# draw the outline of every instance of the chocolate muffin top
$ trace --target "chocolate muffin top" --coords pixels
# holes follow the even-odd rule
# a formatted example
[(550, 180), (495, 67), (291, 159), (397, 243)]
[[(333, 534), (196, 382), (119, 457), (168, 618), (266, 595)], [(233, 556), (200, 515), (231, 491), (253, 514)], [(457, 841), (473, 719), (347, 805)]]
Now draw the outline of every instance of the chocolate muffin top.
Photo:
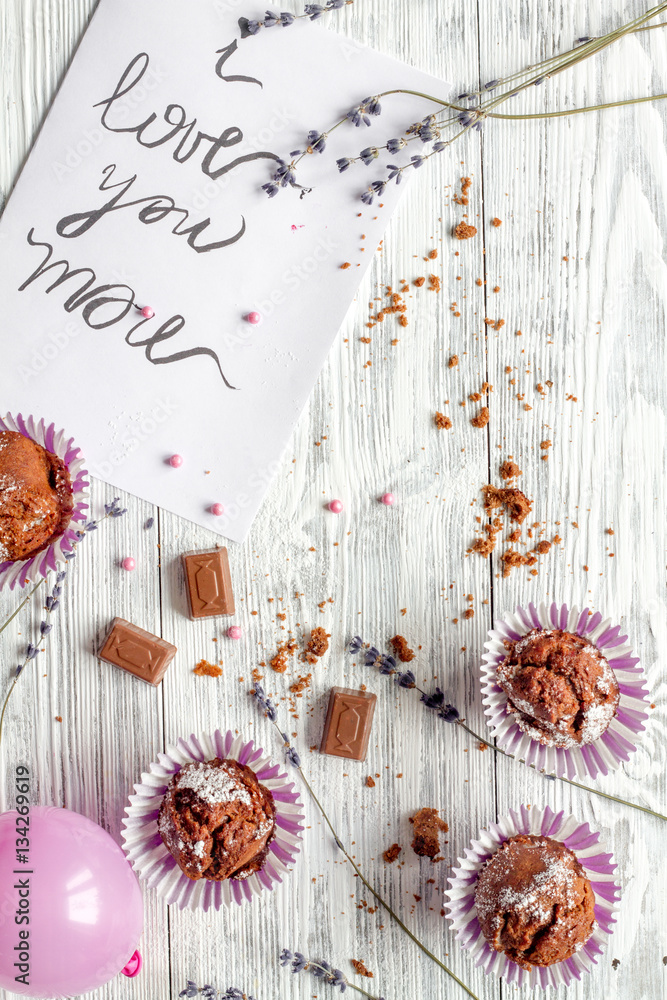
[(530, 835), (518, 835), (506, 840), (480, 871), (475, 892), (477, 918), (484, 936), (493, 949), (505, 953), (509, 959), (526, 969), (536, 966), (548, 966), (567, 959), (584, 945), (595, 928), (594, 906), (595, 899), (591, 884), (575, 854), (558, 841), (545, 837)]
[(516, 642), (505, 642), (507, 654), (496, 670), (497, 678), (508, 699), (508, 710), (513, 713), (520, 728), (534, 739), (547, 746), (569, 748), (594, 742), (605, 732), (614, 716), (618, 705), (619, 691), (617, 680), (607, 660), (593, 644), (579, 635), (561, 630), (546, 631), (534, 629)]
[(0, 433), (0, 561), (15, 561), (28, 558), (47, 546), (49, 542), (63, 532), (70, 520), (73, 508), (72, 488), (67, 467), (58, 457), (47, 451), (34, 441), (17, 432), (5, 431)]
[(158, 821), (158, 829), (164, 843), (184, 873), (193, 880), (204, 878), (216, 881), (245, 878), (263, 866), (275, 827), (275, 804), (270, 790), (260, 784), (252, 769), (231, 759), (215, 758), (211, 761), (186, 764), (171, 780), (161, 806)]

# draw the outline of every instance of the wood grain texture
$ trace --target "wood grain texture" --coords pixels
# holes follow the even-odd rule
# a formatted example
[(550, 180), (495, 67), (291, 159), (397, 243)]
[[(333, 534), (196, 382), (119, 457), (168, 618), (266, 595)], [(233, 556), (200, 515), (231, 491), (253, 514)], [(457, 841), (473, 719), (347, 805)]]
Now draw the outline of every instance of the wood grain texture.
[[(0, 807), (11, 808), (9, 779), (18, 760), (32, 764), (36, 802), (68, 806), (95, 819), (117, 839), (127, 795), (147, 762), (178, 736), (230, 726), (278, 752), (272, 731), (247, 698), (251, 670), (272, 656), (281, 637), (322, 625), (332, 634), (331, 651), (313, 670), (312, 690), (299, 702), (298, 719), (284, 716), (342, 837), (412, 930), (485, 1000), (498, 1000), (518, 992), (475, 970), (439, 915), (449, 867), (480, 828), (522, 802), (567, 809), (599, 830), (619, 862), (623, 892), (621, 921), (595, 974), (567, 991), (572, 999), (653, 1000), (667, 996), (664, 825), (541, 776), (518, 764), (480, 752), (464, 733), (431, 717), (412, 694), (350, 661), (343, 648), (353, 633), (379, 645), (400, 631), (419, 652), (415, 672), (424, 685), (444, 687), (478, 732), (485, 732), (477, 672), (492, 617), (532, 599), (588, 604), (622, 623), (643, 660), (656, 708), (638, 754), (600, 787), (666, 812), (665, 438), (666, 176), (665, 109), (646, 105), (557, 122), (492, 122), (416, 174), (320, 377), (247, 543), (230, 552), (243, 642), (225, 641), (221, 623), (188, 622), (179, 554), (216, 543), (214, 535), (127, 496), (128, 515), (85, 541), (45, 655), (25, 674), (11, 704), (0, 772)], [(187, 979), (242, 987), (261, 1000), (326, 997), (331, 989), (278, 968), (282, 946), (325, 958), (354, 978), (348, 959), (363, 959), (376, 977), (362, 982), (390, 1000), (464, 996), (372, 905), (309, 804), (305, 848), (291, 877), (266, 900), (217, 914), (181, 913), (146, 891), (145, 972), (133, 982), (120, 978), (98, 993), (109, 1000), (175, 998)], [(391, 4), (386, 0), (356, 0), (331, 27), (466, 88), (570, 46), (578, 35), (599, 33), (644, 9), (639, 0), (583, 6), (575, 0)], [(3, 0), (0, 10), (3, 55), (0, 195), (4, 202), (94, 6), (93, 0)], [(542, 558), (537, 577), (522, 568), (503, 580), (497, 558), (464, 557), (480, 516), (479, 491), (510, 453), (522, 468), (521, 488), (534, 500), (535, 523), (563, 541)], [(667, 89), (667, 35), (657, 30), (627, 39), (612, 51), (514, 102), (517, 111), (568, 107)], [(349, 765), (307, 750), (319, 741), (329, 686), (365, 683), (379, 698), (368, 763)], [(180, 650), (160, 690), (149, 689), (95, 659), (97, 645), (115, 614), (174, 641)], [(433, 271), (443, 281), (441, 294), (412, 289), (406, 329), (389, 320), (367, 331), (368, 303), (387, 286)], [(444, 863), (434, 866), (411, 855), (409, 816), (421, 805), (437, 806), (450, 825)], [(1, 637), (3, 684), (20, 649), (39, 623), (38, 599)], [(487, 429), (470, 426), (475, 404), (459, 405), (486, 380), (493, 385)], [(286, 692), (297, 666), (282, 678), (264, 670), (267, 688), (287, 714)], [(479, 232), (474, 240), (455, 244), (449, 231), (466, 210)], [(192, 666), (203, 657), (225, 661), (220, 680), (192, 676)], [(462, 174), (473, 178), (468, 210), (451, 203)], [(404, 845), (400, 863), (384, 866), (381, 852), (394, 841)], [(454, 429), (438, 432), (431, 421), (436, 408), (452, 415)], [(96, 513), (113, 492), (97, 482), (92, 493)], [(334, 496), (343, 498), (346, 512), (334, 518), (323, 507)], [(0, 595), (1, 620), (15, 607), (16, 595)], [(376, 502), (387, 488), (398, 498), (392, 510)], [(138, 560), (133, 575), (118, 568), (127, 553)], [(485, 318), (506, 320), (499, 332), (484, 324)], [(379, 774), (374, 790), (364, 787), (366, 774)], [(462, 620), (471, 593), (476, 616)], [(539, 443), (553, 442), (544, 462)]]

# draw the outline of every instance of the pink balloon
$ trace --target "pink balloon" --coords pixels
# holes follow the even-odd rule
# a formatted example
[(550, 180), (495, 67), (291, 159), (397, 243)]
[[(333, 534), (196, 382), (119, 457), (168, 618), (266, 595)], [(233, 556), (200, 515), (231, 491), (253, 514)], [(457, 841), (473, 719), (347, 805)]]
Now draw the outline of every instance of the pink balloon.
[[(0, 815), (0, 987), (17, 994), (41, 998), (64, 998), (86, 993), (106, 984), (125, 968), (132, 957), (143, 929), (143, 904), (139, 885), (119, 846), (103, 828), (81, 815), (61, 808), (34, 806), (29, 810), (28, 851), (17, 847), (17, 825), (24, 821), (15, 810)], [(28, 863), (21, 863), (16, 852), (26, 854)]]

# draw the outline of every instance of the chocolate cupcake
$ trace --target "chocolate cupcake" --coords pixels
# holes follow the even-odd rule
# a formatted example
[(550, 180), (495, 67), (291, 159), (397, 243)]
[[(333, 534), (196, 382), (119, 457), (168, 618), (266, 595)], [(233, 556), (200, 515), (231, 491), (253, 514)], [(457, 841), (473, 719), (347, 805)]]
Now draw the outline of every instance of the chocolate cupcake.
[(507, 839), (482, 868), (478, 877), (474, 895), (477, 918), (485, 939), (494, 950), (501, 952), (522, 968), (529, 970), (536, 966), (548, 966), (567, 960), (588, 941), (596, 926), (594, 913), (595, 897), (591, 884), (575, 854), (560, 842), (549, 837), (520, 834)]
[(232, 759), (215, 758), (209, 761), (186, 764), (170, 781), (159, 811), (158, 829), (163, 842), (185, 875), (194, 880), (205, 879), (216, 881), (246, 878), (263, 867), (270, 843), (274, 835), (276, 810), (272, 792), (260, 783), (252, 769)]
[(64, 461), (45, 449), (35, 441), (17, 432), (6, 430), (0, 433), (0, 562), (14, 562), (27, 559), (44, 549), (68, 527), (74, 508), (73, 490), (68, 469)]
[(619, 687), (615, 676), (607, 660), (593, 644), (580, 635), (558, 629), (550, 630), (534, 629), (516, 641), (505, 641), (506, 656), (496, 667), (497, 680), (508, 698), (507, 708), (514, 715), (521, 730), (545, 746), (569, 749), (592, 743), (604, 734), (616, 713), (619, 701)]

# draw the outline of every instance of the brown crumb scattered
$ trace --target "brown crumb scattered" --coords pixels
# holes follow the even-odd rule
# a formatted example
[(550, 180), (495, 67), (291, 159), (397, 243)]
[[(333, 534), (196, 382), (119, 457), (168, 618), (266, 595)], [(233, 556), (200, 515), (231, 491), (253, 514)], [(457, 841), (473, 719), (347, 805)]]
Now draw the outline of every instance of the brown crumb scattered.
[(552, 444), (551, 440), (547, 439), (541, 442), (540, 447), (541, 450), (546, 450), (550, 448)]
[(428, 258), (432, 260), (437, 258), (438, 257), (438, 253), (437, 249), (432, 249), (428, 254)]
[(540, 554), (546, 554), (550, 551), (551, 547), (551, 542), (545, 540), (539, 541), (536, 546), (536, 551)]
[(457, 204), (464, 206), (469, 205), (468, 192), (472, 184), (471, 177), (461, 177), (461, 195), (455, 194), (453, 197), (453, 201)]
[(321, 658), (328, 651), (330, 634), (326, 632), (324, 628), (320, 627), (314, 627), (311, 632), (310, 638), (306, 646), (306, 653), (311, 655), (317, 658)]
[(401, 662), (410, 662), (414, 657), (414, 651), (409, 647), (405, 638), (400, 635), (395, 635), (390, 641), (393, 649), (396, 655)]
[(410, 820), (414, 829), (414, 838), (412, 844), (413, 851), (419, 856), (428, 857), (434, 860), (439, 853), (440, 847), (440, 832), (447, 832), (449, 828), (447, 824), (439, 818), (439, 814), (437, 809), (425, 807), (419, 810)]
[(460, 222), (454, 227), (453, 234), (458, 240), (465, 240), (474, 237), (477, 233), (477, 228), (463, 221)]
[(289, 639), (287, 642), (279, 646), (276, 655), (270, 661), (270, 665), (273, 670), (278, 673), (283, 673), (286, 671), (289, 657), (293, 656), (297, 649), (297, 644), (295, 639)]
[(484, 428), (489, 423), (490, 415), (489, 407), (482, 407), (479, 411), (477, 415), (470, 419), (471, 424), (477, 428)]
[(491, 221), (491, 225), (497, 228), (501, 226), (503, 221), (496, 217), (494, 217)]
[(455, 354), (450, 356), (448, 363), (448, 367), (451, 369), (459, 365), (459, 356)]
[(464, 619), (471, 619), (473, 618), (475, 613), (473, 608), (469, 608), (464, 611), (463, 615)]
[(398, 319), (399, 325), (403, 326), (401, 327), (405, 327), (408, 325), (408, 321), (407, 316), (404, 315), (406, 314), (401, 314)]
[(429, 283), (428, 289), (439, 293), (441, 289), (441, 281), (439, 277), (433, 274), (430, 274), (428, 279)]
[(392, 864), (398, 857), (402, 850), (402, 847), (395, 843), (383, 852), (383, 857), (384, 861), (388, 864)]
[(510, 481), (522, 475), (522, 471), (515, 462), (510, 459), (508, 459), (502, 463), (499, 470), (501, 478), (505, 481)]
[(482, 752), (486, 751), (488, 748), (487, 744), (481, 741), (479, 741), (478, 745), (478, 749), (481, 753)]
[(62, 721), (63, 721), (61, 716), (56, 716), (55, 719), (56, 722), (62, 723)]
[(425, 277), (419, 277), (414, 280), (414, 285), (417, 287), (421, 287), (424, 285), (425, 281)]
[(436, 411), (434, 418), (434, 422), (436, 426), (440, 429), (451, 429), (452, 425), (452, 422), (450, 418), (440, 412)]
[(368, 978), (373, 978), (374, 974), (367, 969), (362, 961), (354, 959), (351, 959), (350, 961), (356, 973), (361, 976)]
[(347, 269), (351, 266), (350, 262), (344, 262), (344, 263), (340, 265), (340, 269)]
[(310, 685), (312, 674), (309, 674), (304, 676), (300, 676), (295, 682), (291, 684), (289, 689), (291, 693), (300, 694), (311, 686)]
[(606, 533), (611, 536), (612, 536), (615, 534), (614, 529), (610, 528), (608, 528), (607, 530), (606, 528)]
[(498, 508), (504, 508), (514, 522), (521, 524), (532, 508), (532, 502), (520, 490), (512, 488), (497, 488), (491, 485), (482, 487), (482, 492), (484, 496), (484, 508), (487, 514)]
[(210, 663), (203, 658), (193, 669), (193, 673), (199, 676), (204, 676), (217, 677), (221, 676), (223, 672), (221, 667)]
[(372, 776), (368, 775), (365, 781), (365, 783), (366, 787), (373, 788), (376, 786), (376, 783)]

